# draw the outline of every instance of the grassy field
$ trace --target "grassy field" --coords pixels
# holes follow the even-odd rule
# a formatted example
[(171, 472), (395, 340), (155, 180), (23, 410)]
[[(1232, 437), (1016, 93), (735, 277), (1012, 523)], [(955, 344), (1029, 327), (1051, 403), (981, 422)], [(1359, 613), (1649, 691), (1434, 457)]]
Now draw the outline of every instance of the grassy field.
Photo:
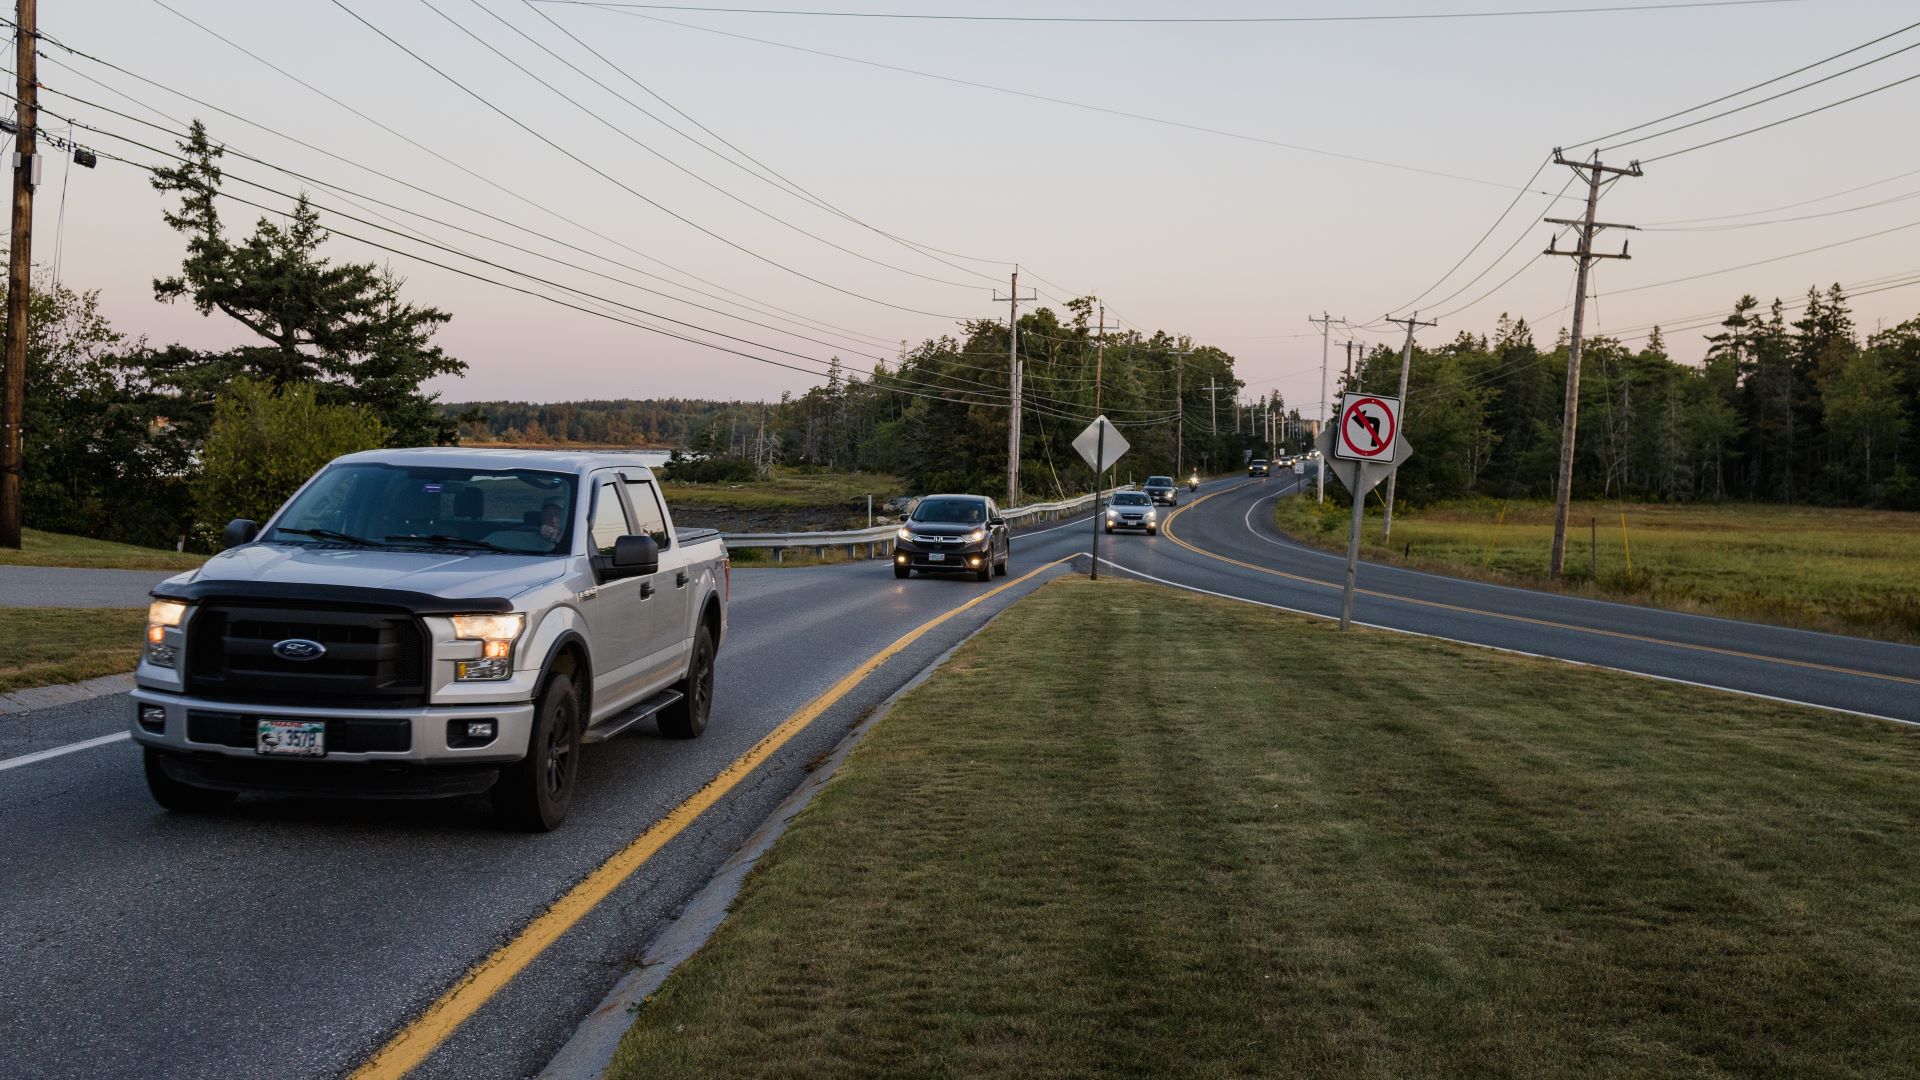
[[(1656, 504), (1576, 503), (1571, 509), (1564, 586), (1567, 591), (1754, 620), (1904, 641), (1920, 641), (1920, 515), (1910, 513), (1743, 504), (1677, 506)], [(1396, 514), (1391, 549), (1379, 545), (1380, 507), (1370, 503), (1363, 549), (1368, 558), (1516, 584), (1547, 586), (1553, 507), (1545, 502), (1480, 502), (1447, 504)], [(1322, 510), (1308, 497), (1279, 501), (1278, 522), (1289, 534), (1332, 550), (1344, 551), (1351, 510), (1327, 504)]]
[(827, 507), (847, 509), (858, 499), (863, 516), (865, 496), (873, 494), (877, 511), (880, 503), (904, 493), (902, 482), (896, 477), (884, 474), (804, 473), (777, 468), (768, 480), (748, 483), (697, 483), (663, 482), (662, 489), (673, 506), (732, 508), (746, 510)]
[(132, 671), (137, 662), (145, 623), (145, 609), (0, 608), (0, 692), (68, 682)]
[(1920, 1051), (1920, 863), (1912, 858), (1913, 821), (1920, 819), (1920, 732), (1389, 633), (1339, 636), (1326, 624), (1134, 583), (1072, 580), (1051, 585), (998, 620), (895, 708), (760, 864), (713, 941), (640, 1008), (609, 1077), (1185, 1076), (1548, 1077), (1911, 1075)]
[(141, 547), (25, 528), (21, 550), (0, 548), (0, 565), (169, 570), (184, 570), (199, 566), (208, 556)]

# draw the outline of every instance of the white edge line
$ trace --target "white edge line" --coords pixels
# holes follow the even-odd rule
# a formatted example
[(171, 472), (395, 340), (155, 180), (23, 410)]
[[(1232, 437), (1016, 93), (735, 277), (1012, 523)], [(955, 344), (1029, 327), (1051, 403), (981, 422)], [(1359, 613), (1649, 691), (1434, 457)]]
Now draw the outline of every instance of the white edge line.
[[(1895, 717), (1688, 680), (1602, 664), (1531, 652), (1355, 620), (1352, 625), (1409, 636), (1449, 642), (1506, 654), (1612, 672), (1754, 699), (1913, 727), (1920, 727), (1920, 722)], [(1336, 623), (1338, 617), (1213, 591), (1164, 579), (1102, 558), (1101, 562), (1123, 572), (1174, 588)]]
[(130, 733), (124, 731), (115, 733), (11, 758), (0, 760), (0, 772), (29, 765), (74, 753), (106, 745), (130, 738)]

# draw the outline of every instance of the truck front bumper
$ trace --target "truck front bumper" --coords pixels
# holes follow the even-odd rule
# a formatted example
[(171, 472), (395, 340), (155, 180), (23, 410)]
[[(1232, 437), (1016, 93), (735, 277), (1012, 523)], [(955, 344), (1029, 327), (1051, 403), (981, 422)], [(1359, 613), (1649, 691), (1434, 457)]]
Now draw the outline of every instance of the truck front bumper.
[[(349, 764), (448, 765), (509, 763), (525, 757), (535, 712), (532, 702), (383, 709), (338, 709), (244, 704), (141, 688), (131, 692), (134, 703), (130, 732), (134, 741), (157, 750), (205, 758), (228, 757), (273, 766), (319, 766)], [(325, 755), (318, 757), (286, 758), (260, 754), (253, 736), (260, 720), (314, 720), (326, 725)], [(468, 722), (493, 721), (493, 738), (479, 742), (466, 735)]]

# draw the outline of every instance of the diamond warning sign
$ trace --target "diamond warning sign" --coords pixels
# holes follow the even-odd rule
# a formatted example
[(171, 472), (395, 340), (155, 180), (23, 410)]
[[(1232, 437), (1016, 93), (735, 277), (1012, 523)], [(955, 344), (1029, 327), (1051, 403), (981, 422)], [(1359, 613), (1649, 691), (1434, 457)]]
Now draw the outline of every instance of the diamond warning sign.
[(1335, 456), (1342, 459), (1388, 464), (1394, 462), (1399, 423), (1400, 403), (1398, 399), (1367, 395), (1352, 395), (1343, 400), (1335, 445)]

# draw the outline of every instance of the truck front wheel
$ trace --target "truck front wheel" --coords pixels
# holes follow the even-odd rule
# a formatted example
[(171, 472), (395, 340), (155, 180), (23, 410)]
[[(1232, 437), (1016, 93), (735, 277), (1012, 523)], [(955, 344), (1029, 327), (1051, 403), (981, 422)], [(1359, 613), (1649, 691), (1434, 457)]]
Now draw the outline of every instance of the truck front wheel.
[(581, 727), (580, 700), (568, 674), (551, 674), (537, 703), (534, 722), (525, 757), (504, 769), (490, 793), (496, 815), (504, 825), (525, 831), (542, 832), (557, 828), (567, 816), (577, 786)]
[(710, 631), (704, 624), (695, 634), (686, 678), (674, 688), (682, 694), (681, 699), (658, 713), (657, 722), (661, 734), (667, 738), (690, 739), (701, 735), (707, 723), (713, 695), (715, 649)]
[(149, 747), (143, 748), (144, 770), (149, 790), (156, 802), (168, 811), (180, 813), (192, 813), (216, 810), (231, 805), (237, 798), (237, 792), (198, 787), (176, 780), (165, 772), (161, 753)]

